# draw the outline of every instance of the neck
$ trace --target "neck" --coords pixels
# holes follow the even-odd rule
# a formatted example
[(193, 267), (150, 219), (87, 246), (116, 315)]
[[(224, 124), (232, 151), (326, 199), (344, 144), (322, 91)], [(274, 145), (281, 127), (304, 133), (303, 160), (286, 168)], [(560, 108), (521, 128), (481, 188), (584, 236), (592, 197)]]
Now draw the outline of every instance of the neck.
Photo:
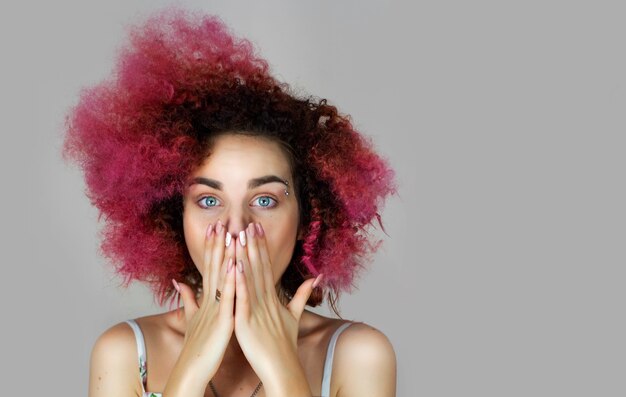
[(233, 333), (226, 348), (222, 362), (230, 366), (231, 365), (236, 366), (249, 365), (248, 361), (243, 352), (241, 348), (234, 332)]

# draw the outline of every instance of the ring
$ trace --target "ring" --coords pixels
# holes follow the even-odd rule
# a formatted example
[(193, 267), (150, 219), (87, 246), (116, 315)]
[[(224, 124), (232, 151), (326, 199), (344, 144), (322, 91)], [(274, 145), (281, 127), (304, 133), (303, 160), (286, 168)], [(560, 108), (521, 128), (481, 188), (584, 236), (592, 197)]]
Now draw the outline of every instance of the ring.
[(216, 294), (215, 297), (216, 301), (220, 302), (221, 292), (218, 290), (216, 290)]

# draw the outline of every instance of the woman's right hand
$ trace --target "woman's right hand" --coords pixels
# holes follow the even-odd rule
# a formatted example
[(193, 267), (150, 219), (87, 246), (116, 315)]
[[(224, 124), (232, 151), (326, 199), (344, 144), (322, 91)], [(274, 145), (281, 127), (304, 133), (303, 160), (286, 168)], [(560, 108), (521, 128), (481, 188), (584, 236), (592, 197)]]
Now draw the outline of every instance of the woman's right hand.
[[(203, 285), (203, 292), (198, 305), (193, 289), (185, 284), (178, 283), (184, 306), (186, 328), (183, 347), (178, 360), (170, 376), (166, 389), (170, 389), (171, 383), (177, 384), (186, 383), (185, 390), (192, 393), (189, 383), (197, 388), (204, 389), (219, 367), (234, 330), (235, 262), (235, 238), (231, 238), (230, 247), (225, 247), (226, 235), (225, 227), (219, 220), (214, 229), (212, 224), (207, 229), (202, 269)], [(216, 289), (221, 290), (220, 301), (216, 300)], [(178, 386), (174, 389), (181, 390)]]

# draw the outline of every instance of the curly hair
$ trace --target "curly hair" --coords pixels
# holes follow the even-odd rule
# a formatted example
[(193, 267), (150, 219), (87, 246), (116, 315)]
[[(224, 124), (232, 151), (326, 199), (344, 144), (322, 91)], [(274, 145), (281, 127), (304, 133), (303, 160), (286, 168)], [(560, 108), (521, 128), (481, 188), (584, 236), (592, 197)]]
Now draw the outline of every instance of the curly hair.
[(375, 153), (371, 141), (353, 129), (349, 116), (342, 115), (324, 99), (298, 97), (288, 86), (270, 75), (268, 63), (257, 55), (250, 41), (233, 36), (220, 19), (170, 6), (157, 12), (129, 30), (129, 43), (120, 49), (112, 76), (98, 84), (81, 90), (78, 102), (67, 114), (63, 158), (77, 163), (84, 171), (87, 196), (105, 220), (101, 235), (101, 252), (112, 262), (126, 287), (133, 280), (148, 283), (160, 305), (176, 295), (170, 280), (174, 278), (185, 282), (197, 291), (201, 289), (202, 279), (190, 256), (183, 237), (182, 204), (186, 178), (207, 155), (212, 138), (222, 133), (243, 133), (264, 136), (279, 142), (289, 155), (304, 235), (296, 245), (291, 261), (280, 281), (280, 289), (291, 297), (305, 279), (324, 273), (321, 288), (314, 290), (307, 304), (314, 307), (320, 304), (326, 290), (333, 310), (341, 290), (351, 291), (357, 274), (382, 241), (372, 241), (366, 230), (375, 217), (384, 232), (378, 209), (389, 194), (396, 193), (393, 171), (385, 160)]

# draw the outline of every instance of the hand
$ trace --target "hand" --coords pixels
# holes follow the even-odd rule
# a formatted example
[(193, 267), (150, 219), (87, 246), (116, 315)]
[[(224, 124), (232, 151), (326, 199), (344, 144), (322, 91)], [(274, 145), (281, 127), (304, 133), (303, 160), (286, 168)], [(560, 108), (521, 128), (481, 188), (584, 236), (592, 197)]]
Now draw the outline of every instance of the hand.
[(235, 334), (244, 354), (258, 376), (265, 384), (271, 382), (276, 385), (281, 384), (279, 378), (297, 374), (299, 376), (303, 372), (297, 356), (297, 345), (299, 321), (307, 301), (321, 276), (304, 281), (286, 307), (280, 302), (275, 289), (274, 278), (266, 243), (265, 234), (261, 225), (251, 224), (245, 229), (245, 245), (242, 244), (242, 237), (237, 238), (236, 247), (237, 268), (236, 275), (236, 295)]
[[(234, 320), (235, 270), (234, 266), (235, 252), (235, 244), (231, 243), (229, 247), (225, 247), (226, 229), (219, 220), (214, 230), (213, 225), (209, 225), (205, 239), (205, 248), (202, 268), (203, 286), (203, 296), (199, 307), (195, 298), (193, 290), (183, 283), (179, 283), (181, 296), (183, 300), (186, 320), (186, 328), (183, 347), (177, 365), (181, 362), (182, 371), (189, 371), (189, 366), (193, 366), (192, 371), (205, 386), (217, 371), (223, 359), (225, 351), (230, 340), (234, 329)], [(216, 301), (215, 295), (218, 288), (221, 292), (220, 301)]]

